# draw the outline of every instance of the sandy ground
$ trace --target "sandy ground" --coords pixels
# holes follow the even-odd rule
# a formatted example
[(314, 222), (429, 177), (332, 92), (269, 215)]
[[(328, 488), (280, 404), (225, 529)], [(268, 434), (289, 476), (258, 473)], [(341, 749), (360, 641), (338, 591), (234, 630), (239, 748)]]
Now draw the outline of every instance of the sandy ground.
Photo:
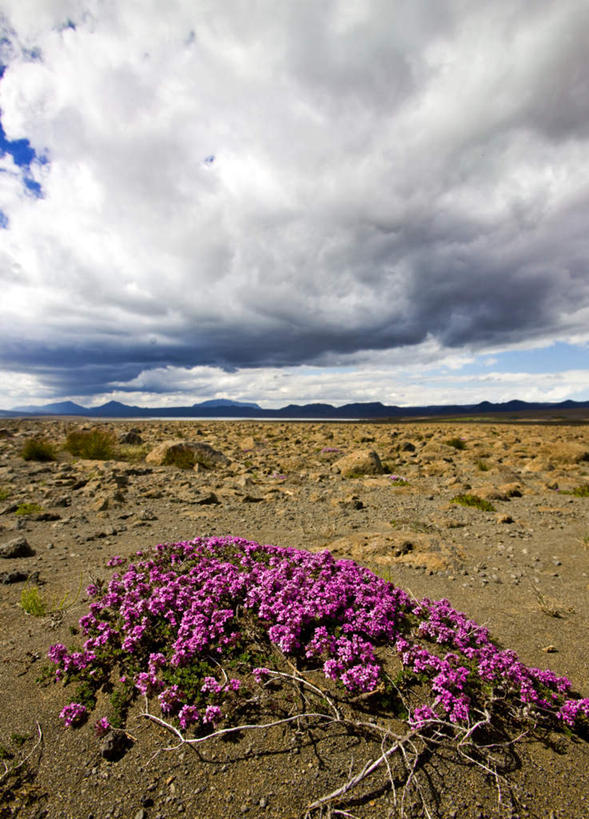
[[(144, 721), (137, 721), (133, 746), (118, 763), (103, 759), (90, 725), (66, 732), (57, 716), (68, 696), (57, 686), (42, 688), (35, 682), (51, 642), (72, 642), (71, 630), (88, 606), (84, 590), (90, 580), (111, 575), (105, 564), (112, 554), (130, 555), (139, 548), (205, 535), (230, 534), (265, 543), (315, 550), (328, 549), (337, 557), (349, 557), (419, 597), (448, 598), (455, 607), (488, 627), (499, 644), (515, 650), (526, 664), (551, 669), (568, 677), (581, 696), (589, 697), (589, 607), (589, 499), (577, 491), (589, 483), (589, 427), (579, 424), (421, 422), (408, 424), (208, 422), (108, 422), (99, 426), (113, 431), (118, 441), (133, 431), (135, 443), (121, 443), (117, 458), (106, 461), (78, 459), (60, 449), (56, 462), (25, 461), (20, 454), (26, 439), (42, 435), (61, 448), (69, 431), (80, 427), (80, 420), (3, 420), (0, 437), (0, 546), (23, 536), (35, 554), (0, 560), (1, 678), (0, 745), (9, 756), (7, 769), (31, 752), (20, 776), (4, 776), (0, 816), (55, 817), (302, 816), (306, 805), (370, 755), (369, 747), (345, 737), (318, 736), (298, 744), (287, 734), (213, 745), (198, 758), (186, 750), (156, 753), (168, 740)], [(443, 758), (431, 762), (427, 784), (431, 816), (533, 816), (580, 817), (589, 815), (589, 757), (586, 740), (557, 735), (545, 743), (523, 741), (508, 776), (511, 796), (499, 800), (495, 783)], [(206, 444), (225, 457), (192, 470), (162, 465), (149, 453), (165, 441)], [(389, 794), (376, 789), (344, 807), (353, 816), (400, 816)], [(36, 618), (20, 608), (22, 592), (36, 583), (51, 612)], [(452, 500), (467, 493), (488, 501), (493, 510), (461, 506)], [(406, 802), (404, 815), (424, 815), (423, 804)], [(34, 749), (39, 724), (44, 740)]]

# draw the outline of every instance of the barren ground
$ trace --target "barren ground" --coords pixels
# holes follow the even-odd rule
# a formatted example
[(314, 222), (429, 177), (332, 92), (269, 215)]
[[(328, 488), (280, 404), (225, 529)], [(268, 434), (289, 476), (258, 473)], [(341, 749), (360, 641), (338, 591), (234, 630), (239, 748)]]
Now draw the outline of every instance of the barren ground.
[[(304, 736), (282, 728), (229, 743), (214, 739), (196, 755), (187, 748), (157, 753), (170, 738), (139, 716), (128, 724), (135, 741), (119, 762), (104, 759), (90, 722), (76, 730), (65, 730), (57, 715), (69, 696), (59, 685), (40, 687), (36, 682), (50, 643), (72, 643), (71, 630), (88, 607), (84, 589), (91, 579), (110, 577), (105, 562), (114, 554), (129, 556), (139, 548), (211, 534), (231, 534), (264, 543), (315, 550), (329, 549), (338, 557), (350, 557), (419, 597), (448, 598), (453, 606), (489, 628), (496, 642), (517, 652), (524, 662), (568, 676), (578, 694), (589, 697), (589, 498), (573, 494), (574, 489), (589, 483), (589, 427), (583, 425), (433, 422), (403, 424), (176, 421), (108, 422), (99, 426), (113, 430), (118, 439), (134, 428), (144, 443), (123, 447), (128, 460), (94, 461), (78, 459), (61, 450), (57, 462), (24, 461), (20, 454), (25, 439), (41, 435), (60, 446), (81, 421), (62, 419), (1, 421), (0, 449), (0, 546), (23, 534), (34, 551), (33, 556), (0, 559), (0, 578), (18, 570), (30, 580), (0, 584), (0, 748), (9, 769), (30, 753), (26, 765), (0, 780), (0, 817), (144, 817), (302, 817), (306, 806), (375, 756), (367, 741), (314, 729)], [(500, 798), (494, 780), (443, 754), (425, 760), (419, 776), (432, 817), (583, 817), (589, 815), (589, 747), (586, 740), (558, 733), (542, 742), (522, 739), (507, 766)], [(162, 441), (177, 439), (208, 444), (228, 457), (229, 464), (196, 471), (146, 463), (144, 456)], [(390, 792), (379, 779), (340, 805), (341, 815), (364, 817), (397, 816)], [(333, 463), (357, 450), (375, 450), (384, 466), (383, 474), (343, 477)], [(21, 594), (36, 582), (52, 613), (34, 617), (20, 608)], [(494, 512), (461, 506), (450, 501), (464, 492), (491, 501)], [(406, 816), (425, 816), (423, 802), (406, 800)], [(16, 514), (25, 502), (42, 508), (27, 514)], [(43, 741), (35, 748), (39, 725)]]

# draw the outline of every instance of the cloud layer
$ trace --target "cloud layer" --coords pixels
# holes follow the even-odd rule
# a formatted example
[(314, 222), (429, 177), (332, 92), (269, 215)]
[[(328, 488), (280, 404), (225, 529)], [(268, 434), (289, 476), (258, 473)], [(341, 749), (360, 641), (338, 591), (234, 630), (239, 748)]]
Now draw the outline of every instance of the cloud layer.
[(283, 2), (176, 0), (163, 7), (157, 0), (5, 0), (0, 62), (7, 66), (0, 82), (2, 121), (8, 140), (29, 140), (37, 156), (23, 171), (8, 152), (0, 160), (0, 209), (7, 225), (0, 233), (0, 368), (37, 379), (40, 390), (53, 395), (94, 395), (139, 386), (151, 371), (211, 367), (210, 374), (261, 368), (372, 366), (386, 351), (397, 350), (408, 364), (424, 346), (446, 355), (586, 338), (589, 325), (589, 88), (585, 68), (589, 7), (574, 0), (498, 0), (492, 4), (466, 4), (458, 0)]

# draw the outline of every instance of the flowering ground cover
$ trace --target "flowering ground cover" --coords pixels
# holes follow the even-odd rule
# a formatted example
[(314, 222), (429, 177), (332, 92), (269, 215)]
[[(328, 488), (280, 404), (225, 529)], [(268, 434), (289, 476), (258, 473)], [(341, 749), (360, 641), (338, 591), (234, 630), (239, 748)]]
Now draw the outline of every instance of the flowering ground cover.
[(108, 584), (94, 583), (87, 589), (92, 601), (80, 622), (84, 643), (72, 649), (59, 642), (49, 649), (56, 677), (73, 695), (60, 714), (66, 727), (86, 721), (104, 691), (109, 695), (106, 711), (93, 714), (97, 734), (125, 730), (127, 711), (136, 699), (144, 702), (144, 717), (166, 727), (181, 744), (197, 745), (211, 738), (280, 723), (345, 724), (350, 730), (371, 732), (382, 739), (383, 754), (345, 781), (341, 788), (313, 802), (310, 811), (337, 800), (380, 767), (388, 766), (395, 755), (404, 763), (406, 784), (414, 777), (422, 746), (451, 742), (465, 758), (500, 777), (488, 748), (513, 741), (514, 734), (559, 730), (586, 733), (589, 722), (589, 700), (574, 696), (569, 680), (548, 670), (526, 667), (513, 652), (496, 646), (487, 631), (443, 600), (417, 599), (350, 560), (335, 560), (329, 552), (315, 553), (266, 545), (231, 537), (216, 537), (161, 545), (136, 555), (132, 563), (115, 556), (109, 563), (115, 570)]

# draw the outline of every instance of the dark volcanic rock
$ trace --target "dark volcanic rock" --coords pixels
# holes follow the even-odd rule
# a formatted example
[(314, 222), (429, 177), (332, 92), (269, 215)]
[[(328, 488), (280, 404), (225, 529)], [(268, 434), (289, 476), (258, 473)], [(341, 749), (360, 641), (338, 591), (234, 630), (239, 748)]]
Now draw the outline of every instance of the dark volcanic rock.
[(29, 573), (25, 571), (17, 570), (11, 570), (13, 571), (0, 572), (0, 584), (6, 585), (26, 581), (29, 577)]
[(109, 761), (116, 761), (122, 758), (130, 744), (127, 735), (122, 731), (111, 731), (103, 737), (100, 747), (100, 752), (103, 758)]
[(24, 536), (19, 536), (1, 545), (0, 546), (0, 558), (11, 558), (28, 557), (34, 555), (35, 553)]
[(122, 444), (135, 445), (139, 445), (143, 444), (143, 439), (139, 433), (135, 430), (132, 430), (120, 436), (119, 441)]

